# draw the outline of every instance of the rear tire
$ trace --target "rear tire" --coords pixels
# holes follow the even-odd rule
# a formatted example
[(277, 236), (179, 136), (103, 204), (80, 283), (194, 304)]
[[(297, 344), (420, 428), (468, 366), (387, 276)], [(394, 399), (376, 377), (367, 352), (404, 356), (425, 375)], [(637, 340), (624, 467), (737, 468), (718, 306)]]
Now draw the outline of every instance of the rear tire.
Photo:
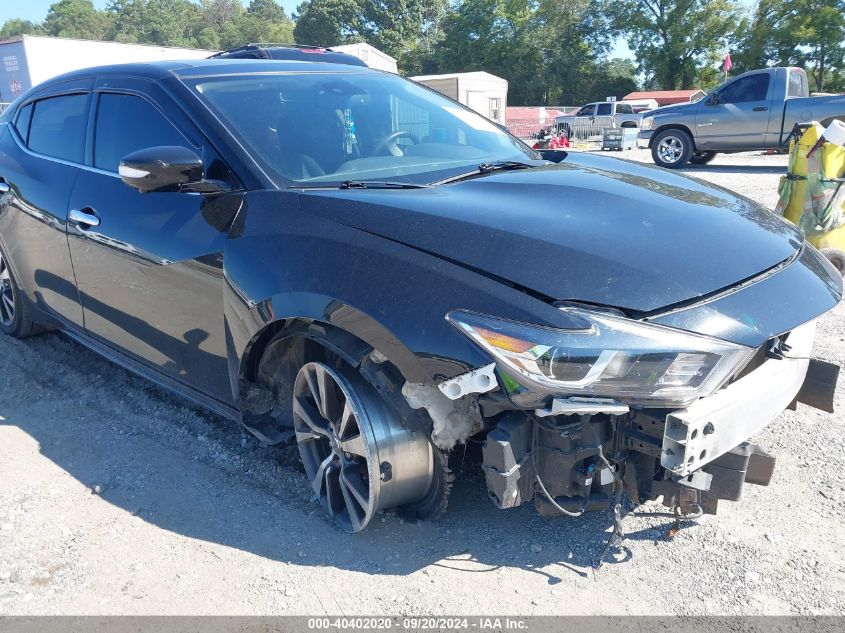
[(830, 261), (843, 277), (845, 277), (845, 251), (832, 248), (821, 249), (821, 253)]
[(716, 156), (716, 152), (708, 151), (701, 152), (695, 151), (692, 155), (689, 160), (690, 163), (696, 165), (702, 165), (710, 163)]
[(33, 308), (18, 285), (11, 270), (9, 259), (4, 252), (0, 249), (0, 332), (16, 338), (26, 338), (44, 331), (33, 319)]
[(687, 132), (677, 129), (669, 129), (659, 133), (653, 138), (651, 151), (653, 160), (658, 166), (672, 169), (679, 168), (688, 162), (694, 150), (694, 145), (691, 137)]

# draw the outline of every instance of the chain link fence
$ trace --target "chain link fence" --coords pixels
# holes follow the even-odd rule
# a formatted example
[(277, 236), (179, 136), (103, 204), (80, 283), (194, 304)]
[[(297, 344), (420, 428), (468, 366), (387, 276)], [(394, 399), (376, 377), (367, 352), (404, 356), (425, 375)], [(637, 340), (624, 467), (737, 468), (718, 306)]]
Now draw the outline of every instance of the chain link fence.
[(514, 136), (521, 139), (534, 139), (538, 138), (540, 131), (544, 129), (554, 129), (554, 123), (552, 119), (546, 122), (539, 122), (535, 119), (509, 119), (506, 124), (508, 131)]
[(10, 105), (12, 105), (10, 103), (2, 102), (0, 102), (0, 113), (1, 113)]

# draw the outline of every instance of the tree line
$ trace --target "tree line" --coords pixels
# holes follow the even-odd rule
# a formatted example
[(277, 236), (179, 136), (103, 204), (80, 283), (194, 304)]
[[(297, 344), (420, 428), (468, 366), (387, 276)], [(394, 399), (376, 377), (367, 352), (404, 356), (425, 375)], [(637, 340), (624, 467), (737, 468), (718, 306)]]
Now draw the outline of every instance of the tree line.
[[(97, 10), (90, 0), (60, 0), (52, 4), (41, 24), (12, 17), (0, 29), (0, 40), (22, 33), (221, 50), (249, 42), (294, 42), (324, 46), (365, 41), (395, 57), (403, 74), (414, 74), (485, 70), (509, 80), (509, 104), (539, 105), (576, 104), (642, 89), (707, 89), (720, 83), (723, 56), (730, 50), (734, 67), (732, 73), (772, 65), (797, 65), (807, 69), (812, 91), (845, 91), (845, 0), (757, 0), (753, 7), (740, 0), (304, 0), (290, 17), (275, 0), (250, 0), (246, 6), (239, 0), (111, 0), (104, 10)], [(611, 57), (613, 42), (621, 37), (629, 44), (636, 61)]]

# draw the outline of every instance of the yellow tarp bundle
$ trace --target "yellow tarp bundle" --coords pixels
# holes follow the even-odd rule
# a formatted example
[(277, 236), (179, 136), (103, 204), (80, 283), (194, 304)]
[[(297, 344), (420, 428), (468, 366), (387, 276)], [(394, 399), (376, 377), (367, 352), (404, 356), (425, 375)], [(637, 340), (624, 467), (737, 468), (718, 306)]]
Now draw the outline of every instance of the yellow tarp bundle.
[(819, 123), (811, 123), (797, 141), (791, 141), (788, 175), (781, 178), (779, 190), (780, 197), (776, 211), (800, 227), (808, 237), (820, 237), (845, 225), (845, 188), (841, 179), (845, 173), (845, 147), (827, 143), (818, 148), (808, 157), (808, 152), (816, 145), (824, 130)]

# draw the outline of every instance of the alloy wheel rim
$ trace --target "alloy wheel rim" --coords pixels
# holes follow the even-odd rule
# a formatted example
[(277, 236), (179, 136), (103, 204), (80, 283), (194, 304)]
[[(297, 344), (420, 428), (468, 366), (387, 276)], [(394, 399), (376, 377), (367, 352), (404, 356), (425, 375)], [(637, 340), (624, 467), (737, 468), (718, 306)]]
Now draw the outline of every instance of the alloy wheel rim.
[(658, 154), (662, 160), (668, 163), (673, 163), (678, 161), (683, 153), (684, 147), (682, 142), (677, 136), (669, 136), (662, 138), (658, 145)]
[(0, 323), (5, 326), (11, 326), (14, 320), (15, 314), (15, 300), (10, 271), (6, 260), (0, 252)]
[(301, 457), (312, 488), (319, 501), (341, 528), (349, 532), (358, 532), (366, 526), (376, 510), (378, 459), (373, 450), (375, 443), (371, 429), (365, 418), (362, 405), (356, 398), (350, 386), (333, 370), (323, 363), (307, 363), (300, 371), (295, 381), (293, 399), (294, 426)]

